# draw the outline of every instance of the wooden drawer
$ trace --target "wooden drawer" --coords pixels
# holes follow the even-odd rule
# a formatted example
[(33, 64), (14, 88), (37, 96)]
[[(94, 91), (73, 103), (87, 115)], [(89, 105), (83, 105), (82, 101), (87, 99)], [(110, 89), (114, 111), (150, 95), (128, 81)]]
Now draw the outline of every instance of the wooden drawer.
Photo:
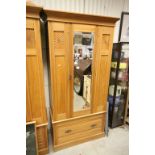
[(71, 125), (67, 125), (58, 127), (58, 129), (57, 133), (58, 137), (61, 137), (71, 135), (77, 133), (82, 132), (86, 130), (86, 131), (89, 130), (96, 128), (101, 128), (101, 126), (102, 120), (100, 119), (96, 119), (98, 120), (91, 120), (87, 122), (78, 122)]
[(83, 118), (77, 119), (70, 121), (65, 122), (55, 125), (54, 131), (55, 135), (55, 144), (58, 145), (63, 143), (67, 143), (73, 141), (75, 141), (81, 138), (87, 137), (101, 133), (103, 133), (103, 125), (104, 127), (103, 115), (98, 115), (100, 116), (96, 116), (85, 118), (87, 117)]
[(86, 130), (88, 131), (85, 130), (74, 134), (63, 137), (59, 137), (57, 140), (58, 145), (59, 144), (66, 143), (72, 141), (76, 141), (81, 138), (88, 137), (102, 132), (101, 129), (102, 128), (93, 128), (95, 129)]

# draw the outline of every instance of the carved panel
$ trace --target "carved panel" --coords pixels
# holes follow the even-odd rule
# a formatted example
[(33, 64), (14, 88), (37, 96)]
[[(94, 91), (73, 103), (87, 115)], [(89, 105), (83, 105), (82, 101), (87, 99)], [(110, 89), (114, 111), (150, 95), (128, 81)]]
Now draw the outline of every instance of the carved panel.
[(103, 34), (102, 37), (102, 50), (109, 50), (109, 46), (110, 36), (109, 34)]
[(64, 40), (64, 32), (62, 31), (55, 31), (54, 34), (54, 48), (57, 49), (63, 49), (65, 45)]
[(31, 48), (35, 48), (35, 34), (34, 29), (30, 28), (32, 29), (28, 28), (26, 30), (26, 48), (30, 49)]

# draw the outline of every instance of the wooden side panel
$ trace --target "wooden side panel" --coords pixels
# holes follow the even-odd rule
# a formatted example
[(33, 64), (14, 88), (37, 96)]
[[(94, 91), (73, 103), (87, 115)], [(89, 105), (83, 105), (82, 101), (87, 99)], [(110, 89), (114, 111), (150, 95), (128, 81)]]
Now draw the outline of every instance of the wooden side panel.
[[(27, 81), (26, 82), (26, 122), (30, 122), (32, 120), (31, 107), (30, 103), (29, 90)], [(25, 78), (27, 79), (27, 77)]]
[(49, 22), (48, 25), (49, 38), (50, 58), (50, 70), (51, 74), (52, 100), (53, 116), (53, 120), (59, 120), (68, 118), (70, 116), (70, 112), (69, 87), (69, 42), (70, 39), (69, 37), (70, 31), (69, 33), (70, 25), (70, 24), (61, 23), (53, 22)]
[(39, 155), (47, 154), (48, 152), (48, 139), (47, 130), (47, 126), (40, 126), (42, 127), (37, 127), (37, 137), (38, 145)]
[(100, 72), (99, 79), (100, 83), (98, 88), (100, 91), (98, 93), (99, 98), (97, 99), (99, 99), (98, 102), (98, 108), (97, 110), (99, 111), (106, 110), (106, 107), (105, 107), (107, 99), (107, 95), (108, 83), (109, 78), (108, 77), (108, 72), (109, 68), (108, 63), (108, 56), (102, 55), (101, 54), (100, 63), (101, 63), (100, 66)]
[(110, 72), (111, 56), (112, 52), (113, 34), (113, 27), (106, 27), (98, 26), (97, 40), (97, 54), (96, 52), (97, 61), (95, 61), (95, 63), (96, 69), (95, 67), (96, 72), (95, 75), (96, 73), (93, 83), (94, 81), (94, 86), (93, 103), (93, 112), (95, 112), (106, 111), (107, 97), (108, 93), (109, 77)]
[(42, 57), (41, 48), (39, 20), (35, 19), (27, 19), (26, 22), (26, 109), (27, 121), (36, 121), (36, 124), (43, 123), (47, 121), (46, 118), (45, 99), (44, 95), (43, 74)]
[(27, 75), (29, 88), (29, 92), (31, 107), (31, 111), (32, 117), (33, 119), (38, 121), (38, 123), (41, 123), (42, 118), (41, 117), (42, 113), (41, 108), (42, 110), (41, 103), (42, 101), (40, 89), (40, 82), (38, 78), (39, 78), (39, 69), (37, 56), (29, 56), (31, 57), (27, 58), (26, 63), (27, 71)]

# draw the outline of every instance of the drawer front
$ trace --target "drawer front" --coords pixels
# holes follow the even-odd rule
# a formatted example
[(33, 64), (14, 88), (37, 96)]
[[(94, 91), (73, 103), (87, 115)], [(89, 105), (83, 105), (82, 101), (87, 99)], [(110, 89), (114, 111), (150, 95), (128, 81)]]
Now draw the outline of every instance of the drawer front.
[(93, 128), (95, 129), (91, 129), (86, 131), (82, 131), (78, 133), (73, 134), (68, 136), (60, 137), (57, 139), (57, 142), (58, 144), (65, 143), (72, 141), (75, 141), (81, 138), (88, 137), (102, 132), (101, 128)]
[(93, 129), (96, 128), (101, 128), (101, 122), (102, 124), (101, 120), (102, 121), (101, 119), (96, 119), (98, 120), (94, 120), (86, 122), (77, 122), (76, 124), (63, 126), (62, 127), (58, 127), (58, 131), (57, 133), (58, 137), (61, 137), (66, 136), (80, 132), (87, 130)]
[(94, 135), (103, 132), (104, 120), (103, 115), (98, 115), (100, 116), (95, 116), (88, 118), (81, 119), (77, 119), (73, 121), (67, 122), (60, 124), (56, 125), (54, 130), (55, 134), (55, 141), (56, 145), (58, 144), (65, 143), (71, 141), (75, 141), (80, 138)]

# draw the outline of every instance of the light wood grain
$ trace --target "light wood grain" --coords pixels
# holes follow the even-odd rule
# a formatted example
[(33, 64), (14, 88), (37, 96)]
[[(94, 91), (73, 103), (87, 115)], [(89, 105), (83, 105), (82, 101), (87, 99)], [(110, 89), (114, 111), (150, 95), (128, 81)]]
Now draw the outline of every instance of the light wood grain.
[(51, 101), (52, 99), (53, 114), (54, 120), (59, 120), (67, 118), (69, 118), (70, 114), (70, 110), (69, 95), (70, 94), (69, 89), (69, 61), (68, 50), (69, 34), (68, 36), (69, 28), (69, 24), (60, 23), (54, 22), (50, 22), (48, 23), (49, 37), (49, 55), (50, 59), (51, 75), (50, 75), (52, 83), (52, 92), (53, 90)]
[(111, 26), (113, 27), (115, 23), (119, 18), (111, 17), (102, 16), (96, 15), (86, 14), (71, 12), (67, 12), (55, 10), (51, 10), (45, 9), (44, 10), (47, 15), (47, 20), (50, 21), (54, 21), (61, 22), (82, 24), (98, 25)]
[(64, 144), (69, 142), (70, 141), (72, 142), (77, 141), (82, 138), (85, 137), (91, 137), (92, 135), (101, 134), (104, 132), (104, 128), (105, 124), (102, 122), (105, 122), (105, 114), (99, 114), (99, 115), (87, 117), (79, 118), (73, 119), (75, 120), (70, 120), (65, 122), (61, 122), (59, 123), (53, 124), (53, 128), (55, 132), (54, 135), (54, 145), (60, 145), (64, 143)]
[[(43, 81), (43, 69), (42, 58), (41, 47), (40, 32), (39, 34), (40, 27), (39, 22), (38, 20), (28, 19), (26, 20), (27, 24), (27, 28), (26, 26), (27, 32), (27, 37), (26, 60), (26, 77), (27, 75), (26, 82), (26, 86), (27, 106), (27, 119), (32, 121), (32, 120), (36, 121), (36, 124), (47, 122), (45, 104), (44, 86)], [(29, 26), (30, 24), (30, 28)], [(32, 27), (33, 25), (33, 29)], [(29, 33), (30, 31), (30, 35)]]
[(97, 31), (98, 35), (97, 40), (97, 50), (96, 57), (97, 61), (95, 61), (95, 69), (96, 71), (93, 83), (93, 91), (94, 89), (93, 96), (93, 112), (105, 111), (106, 109), (107, 100), (108, 92), (109, 79), (110, 71), (111, 57), (112, 51), (113, 33), (113, 28), (107, 27), (103, 27), (99, 26)]
[(45, 104), (44, 84), (43, 69), (42, 55), (41, 46), (40, 25), (39, 16), (39, 11), (42, 9), (39, 7), (31, 6), (27, 6), (26, 9), (27, 10), (26, 15), (26, 67), (26, 121), (35, 121), (36, 123), (36, 129), (38, 148), (39, 155), (44, 154), (48, 152), (48, 146), (47, 127), (47, 116)]
[(88, 118), (94, 116), (101, 115), (99, 114), (104, 114), (107, 112), (105, 111), (100, 111), (102, 112), (93, 113), (84, 115), (80, 115), (79, 117), (79, 115), (75, 117), (73, 117), (66, 119), (57, 121), (53, 121), (53, 117), (51, 113), (50, 115), (52, 122), (53, 125), (58, 123), (67, 122), (69, 121), (78, 119), (83, 118)]
[[(45, 13), (47, 13), (48, 27), (50, 67), (51, 93), (51, 117), (52, 131), (54, 146), (56, 150), (98, 137), (103, 136), (104, 134), (105, 118), (108, 89), (110, 69), (111, 58), (113, 38), (114, 28), (115, 23), (119, 18), (106, 17), (73, 13), (51, 10), (45, 10)], [(92, 71), (91, 94), (91, 107), (89, 110), (85, 110), (77, 112), (73, 112), (73, 83), (74, 75), (73, 50), (74, 52), (73, 45), (74, 32), (90, 32), (94, 33), (94, 47), (93, 54)], [(95, 123), (96, 128), (90, 129), (90, 126)]]
[(41, 6), (37, 5), (32, 2), (26, 2), (26, 15), (27, 19), (29, 16), (31, 19), (34, 18), (39, 19), (39, 13), (43, 8)]
[(100, 128), (102, 123), (102, 119), (98, 118), (94, 119), (96, 120), (89, 120), (89, 119), (85, 122), (80, 122), (78, 125), (76, 121), (75, 120), (74, 124), (68, 125), (70, 126), (65, 125), (61, 127), (59, 127), (57, 133), (58, 133), (58, 137), (60, 138), (64, 136), (68, 136), (67, 137), (73, 134), (74, 134), (85, 131), (93, 129), (92, 125), (94, 125), (94, 128)]
[(58, 151), (67, 147), (71, 147), (71, 146), (86, 142), (94, 139), (103, 137), (105, 134), (104, 133), (100, 133), (98, 134), (97, 132), (96, 134), (92, 134), (94, 135), (83, 137), (76, 140), (78, 141), (69, 141), (65, 143), (58, 145), (54, 145), (53, 149), (54, 147), (54, 151)]
[(30, 102), (29, 92), (28, 89), (29, 89), (28, 86), (27, 77), (27, 73), (26, 75), (26, 122), (28, 122), (32, 121), (31, 107)]

